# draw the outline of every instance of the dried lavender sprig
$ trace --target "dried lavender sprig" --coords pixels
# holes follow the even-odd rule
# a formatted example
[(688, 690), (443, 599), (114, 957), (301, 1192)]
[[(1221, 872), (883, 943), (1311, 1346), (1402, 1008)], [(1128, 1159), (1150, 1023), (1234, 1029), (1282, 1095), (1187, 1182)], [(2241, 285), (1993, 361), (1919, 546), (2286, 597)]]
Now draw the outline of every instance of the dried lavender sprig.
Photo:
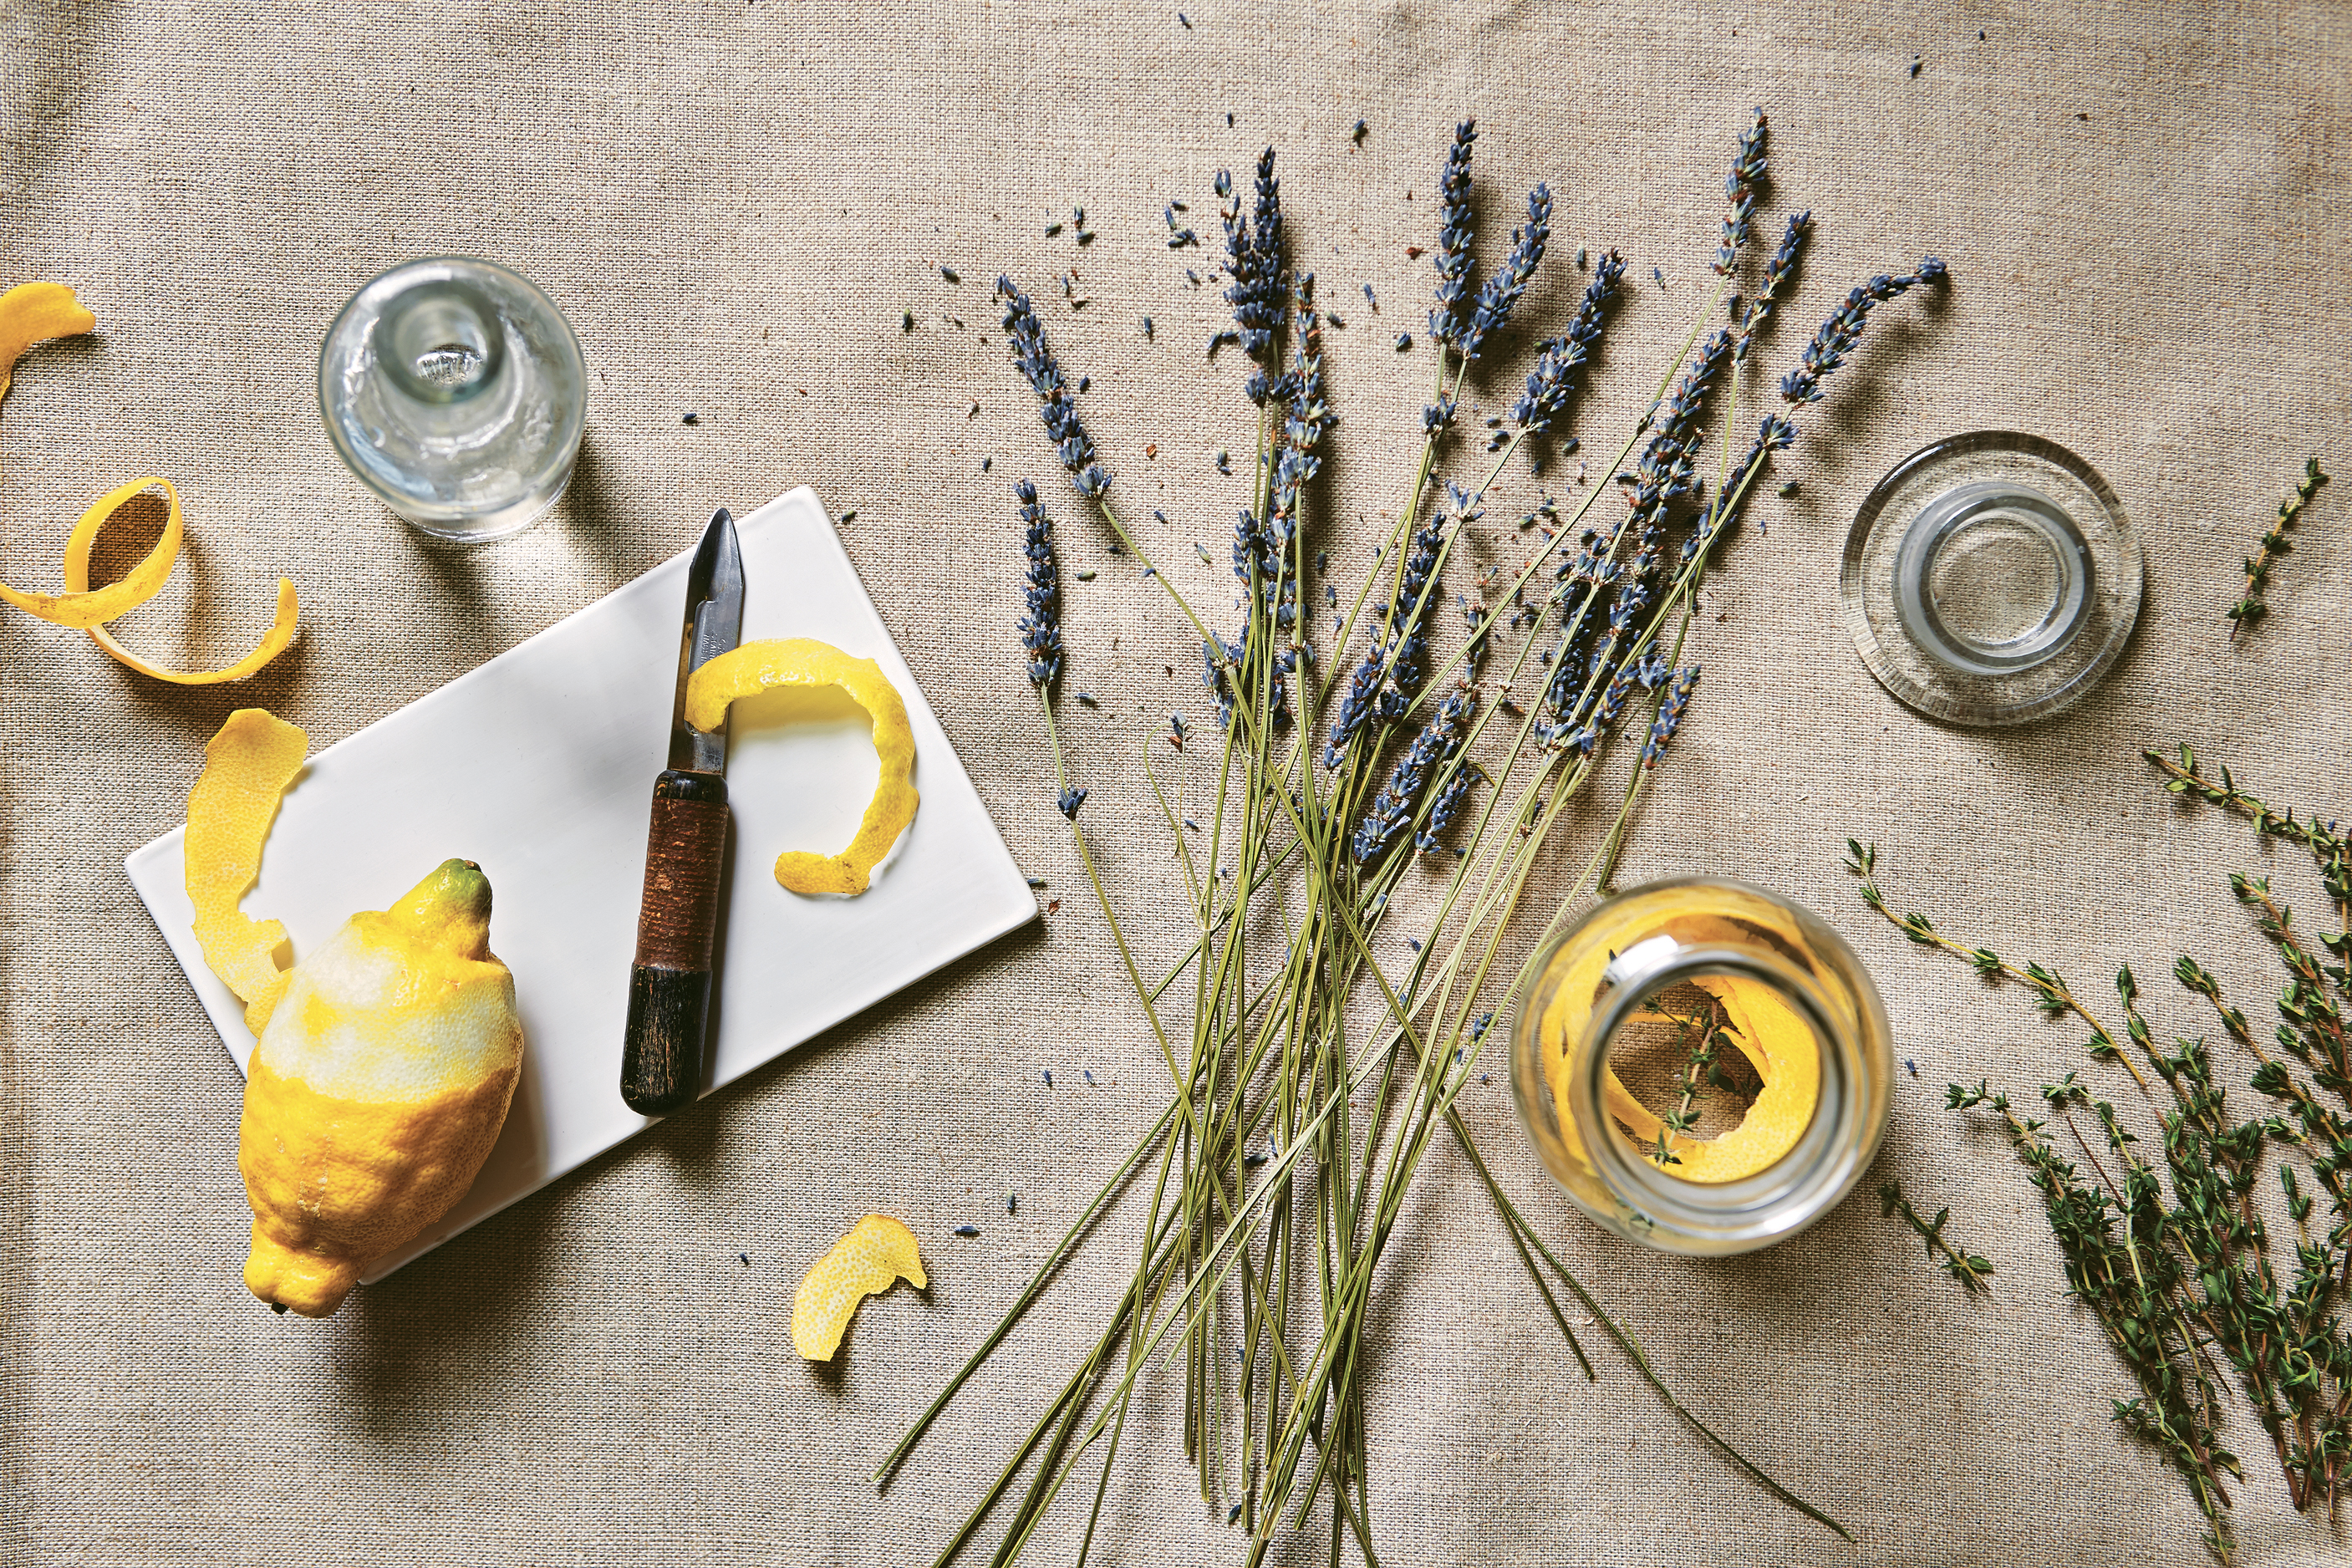
[(1502, 268), (1489, 277), (1477, 297), (1471, 317), (1456, 345), (1465, 359), (1476, 359), (1486, 340), (1503, 329), (1538, 268), (1549, 239), (1553, 202), (1547, 186), (1539, 184), (1529, 193), (1528, 220), (1525, 226), (1514, 229), (1512, 248)]
[(2232, 623), (2231, 639), (2269, 612), (2263, 595), (2275, 557), (2292, 552), (2293, 545), (2287, 531), (2312, 500), (2318, 488), (2330, 479), (2315, 455), (2306, 460), (2305, 468), (2294, 491), (2280, 503), (2277, 517), (2258, 543), (2257, 552), (2243, 562), (2244, 578), (2241, 598), (2224, 613)]
[(1464, 726), (1475, 706), (1474, 695), (1467, 688), (1451, 691), (1392, 770), (1357, 827), (1350, 843), (1351, 855), (1359, 865), (1370, 862), (1407, 828), (1428, 779), (1460, 750)]
[(1032, 482), (1024, 478), (1013, 486), (1026, 531), (1024, 552), (1026, 558), (1026, 614), (1016, 623), (1028, 656), (1028, 675), (1033, 684), (1047, 689), (1061, 671), (1064, 647), (1059, 628), (1059, 600), (1057, 571), (1052, 547), (1052, 527)]
[(1700, 673), (1700, 667), (1696, 664), (1676, 670), (1642, 750), (1640, 764), (1643, 770), (1654, 770), (1678, 731)]
[[(1223, 293), (1233, 307), (1238, 343), (1252, 359), (1265, 359), (1281, 319), (1286, 265), (1278, 184), (1274, 174), (1275, 151), (1270, 145), (1261, 155), (1256, 169), (1254, 214), (1245, 218), (1238, 195), (1223, 216), (1233, 284)], [(1264, 403), (1268, 384), (1262, 379), (1254, 379), (1250, 387), (1254, 401)]]
[(1772, 453), (1791, 447), (1796, 436), (1795, 427), (1779, 415), (1769, 415), (1761, 421), (1757, 437), (1734, 468), (1712, 504), (1706, 509), (1683, 545), (1680, 559), (1685, 564), (1702, 551), (1727, 524), (1736, 521), (1751, 475)]
[(1579, 386), (1578, 377), (1601, 337), (1606, 306), (1616, 297), (1626, 263), (1614, 248), (1605, 251), (1597, 262), (1592, 281), (1587, 286), (1577, 315), (1565, 335), (1546, 342), (1539, 348), (1536, 366), (1526, 381), (1526, 393), (1514, 405), (1511, 416), (1523, 430), (1547, 432), (1563, 413)]
[(1766, 151), (1768, 121), (1761, 106), (1755, 109), (1749, 128), (1739, 136), (1738, 154), (1725, 183), (1729, 207), (1723, 220), (1722, 234), (1713, 269), (1718, 276), (1727, 276), (1737, 264), (1738, 252), (1752, 236), (1752, 222), (1757, 202), (1757, 188), (1769, 170)]
[(1811, 225), (1810, 209), (1790, 215), (1784, 235), (1766, 268), (1759, 289), (1749, 304), (1738, 338), (1735, 359), (1744, 363), (1752, 338), (1769, 315), (1795, 276)]
[(1456, 343), (1465, 323), (1465, 308), (1471, 297), (1470, 274), (1474, 232), (1470, 161), (1477, 132), (1475, 116), (1458, 123), (1441, 178), (1442, 221), (1434, 261), (1439, 281), (1435, 293), (1439, 307), (1429, 313), (1430, 335), (1447, 344)]
[(1058, 456), (1079, 490), (1090, 498), (1098, 498), (1108, 489), (1109, 476), (1096, 460), (1095, 448), (1076, 409), (1065, 378), (1045, 341), (1042, 324), (1028, 297), (1001, 274), (996, 291), (1003, 302), (1003, 322), (1017, 364), (1040, 401), (1041, 417)]
[(1881, 273), (1852, 289), (1842, 306), (1823, 323), (1803, 353), (1800, 368), (1790, 373), (1780, 383), (1780, 396), (1790, 405), (1815, 402), (1821, 398), (1820, 382), (1842, 364), (1861, 336), (1871, 309), (1919, 285), (1947, 286), (1949, 268), (1938, 258), (1926, 257), (1915, 273), (1895, 278)]
[[(1442, 839), (1458, 816), (1475, 782), (1485, 776), (1483, 770), (1474, 762), (1465, 763), (1441, 789), (1433, 802), (1424, 826), (1416, 837), (1416, 846), (1423, 853), (1436, 854), (1444, 849)], [(1472, 1037), (1474, 1040), (1485, 1031), (1480, 1027)]]

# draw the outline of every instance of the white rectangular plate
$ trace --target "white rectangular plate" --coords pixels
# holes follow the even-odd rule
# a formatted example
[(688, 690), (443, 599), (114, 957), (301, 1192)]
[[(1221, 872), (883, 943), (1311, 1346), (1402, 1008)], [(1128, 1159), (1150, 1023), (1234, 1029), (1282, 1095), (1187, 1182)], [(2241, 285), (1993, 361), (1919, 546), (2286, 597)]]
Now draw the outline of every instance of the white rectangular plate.
[[(492, 947), (513, 971), (527, 1046), (523, 1073), (502, 1135), (466, 1199), (407, 1248), (374, 1267), (376, 1279), (649, 1125), (618, 1098), (619, 1061), (653, 783), (665, 763), (688, 556), (684, 553), (471, 672), (310, 759), (275, 820), (247, 913), (285, 921), (299, 960), (358, 910), (383, 909), (446, 858), (477, 860), (493, 883)], [(797, 897), (773, 880), (773, 857), (786, 847), (834, 853), (854, 835), (877, 775), (868, 723), (854, 705), (781, 692), (738, 705), (731, 721), (729, 781), (735, 841), (710, 1065), (714, 1089), (1035, 916), (1037, 904), (855, 573), (816, 495), (803, 487), (739, 522), (747, 587), (742, 638), (813, 637), (877, 661), (905, 700), (915, 739), (918, 816), (866, 894), (855, 899)], [(178, 828), (128, 856), (124, 868), (241, 1071), (252, 1047), (239, 1003), (204, 963), (183, 878), (182, 834)]]

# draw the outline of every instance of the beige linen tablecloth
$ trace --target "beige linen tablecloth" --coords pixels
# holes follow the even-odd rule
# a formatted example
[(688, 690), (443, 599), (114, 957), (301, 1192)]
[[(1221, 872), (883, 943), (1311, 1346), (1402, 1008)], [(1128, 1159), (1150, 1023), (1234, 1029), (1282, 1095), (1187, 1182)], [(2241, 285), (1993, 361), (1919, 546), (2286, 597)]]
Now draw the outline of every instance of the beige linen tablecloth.
[[(1346, 319), (1331, 353), (1340, 566), (1396, 502), (1425, 384), (1436, 164), (1457, 117), (1475, 112), (1489, 257), (1528, 184), (1549, 182), (1557, 246), (1528, 309), (1557, 330), (1580, 247), (1622, 247), (1630, 299), (1579, 417), (1587, 434), (1620, 431), (1704, 293), (1730, 143), (1754, 104), (1772, 114), (1773, 185), (1764, 214), (1811, 205), (1821, 224), (1752, 395), (1852, 281), (1937, 252), (1957, 277), (1948, 303), (1888, 307), (1779, 472), (1801, 479), (1714, 579), (1707, 674), (1621, 880), (1707, 869), (1780, 888), (1829, 915), (1881, 980), (1916, 1065), (1899, 1092), (1882, 1171), (2000, 1269), (1989, 1300), (1970, 1300), (1864, 1194), (1775, 1251), (1727, 1262), (1678, 1261), (1603, 1236), (1549, 1186), (1513, 1121), (1500, 1072), (1464, 1104), (1507, 1184), (1724, 1434), (1859, 1536), (1853, 1548), (1777, 1505), (1705, 1450), (1612, 1352), (1588, 1385), (1529, 1296), (1490, 1211), (1442, 1146), (1408, 1209), (1383, 1276), (1371, 1387), (1374, 1524), (1390, 1563), (2188, 1564), (2204, 1560), (2185, 1488), (2116, 1429), (2106, 1402), (2130, 1391), (2095, 1326), (2065, 1300), (2053, 1243), (2004, 1149), (1941, 1108), (1942, 1084), (1989, 1076), (2029, 1090), (2082, 1058), (2020, 998), (1916, 954), (1857, 905), (1837, 851), (1849, 832), (1878, 839), (1897, 900), (2059, 965), (2089, 989), (2128, 960), (2158, 993), (2159, 1027), (2204, 1028), (2168, 979), (2177, 952), (2205, 954), (2251, 1011), (2279, 979), (2220, 881), (2264, 866), (2242, 824), (2181, 816), (2150, 784), (2142, 745), (2188, 737), (2274, 799), (2344, 808), (2352, 538), (2343, 485), (2324, 492), (2272, 593), (2273, 615), (2239, 648), (2221, 613), (2242, 557), (2301, 462), (2347, 461), (2352, 20), (2339, 5), (788, 5), (776, 0), (553, 6), (514, 0), (0, 6), (0, 281), (65, 279), (96, 310), (97, 336), (38, 351), (0, 418), (0, 573), (53, 584), (67, 525), (90, 498), (145, 473), (174, 479), (194, 544), (173, 594), (125, 629), (142, 647), (222, 662), (238, 651), (281, 570), (304, 595), (297, 651), (245, 687), (157, 686), (110, 665), (85, 638), (0, 614), (0, 1558), (11, 1563), (927, 1563), (1114, 1292), (1130, 1230), (1116, 1224), (955, 1405), (902, 1477), (878, 1495), (869, 1471), (1162, 1101), (1163, 1073), (1083, 890), (1017, 666), (1018, 538), (1006, 484), (1024, 473), (1076, 513), (1007, 357), (988, 281), (1007, 269), (1037, 295), (1104, 454), (1187, 587), (1223, 604), (1222, 559), (1250, 440), (1235, 362), (1207, 364), (1212, 253), (1169, 249), (1163, 203), (1213, 243), (1212, 177), (1272, 142), (1302, 263)], [(202, 744), (229, 710), (251, 702), (303, 724), (323, 746), (515, 645), (688, 543), (714, 504), (814, 485), (1017, 857), (1055, 901), (1038, 925), (963, 963), (362, 1291), (337, 1319), (277, 1318), (237, 1278), (247, 1212), (232, 1161), (241, 1084), (119, 868), (121, 856), (179, 821)], [(1870, 679), (1839, 628), (1835, 563), (1849, 520), (1892, 462), (1940, 436), (1986, 425), (2042, 432), (2082, 452), (2145, 531), (2149, 587), (2141, 629), (2108, 685), (2070, 719), (2005, 734), (1935, 728)], [(398, 258), (478, 252), (543, 284), (577, 325), (595, 401), (579, 478), (548, 521), (473, 553), (424, 548), (335, 465), (312, 405), (316, 347), (358, 281)], [(1196, 647), (1133, 566), (1067, 527), (1072, 680), (1103, 700), (1068, 711), (1114, 894), (1156, 963), (1182, 929), (1131, 758), (1171, 707), (1205, 719)], [(838, 1376), (791, 1354), (788, 1301), (800, 1268), (856, 1215), (908, 1219), (932, 1258), (933, 1289), (868, 1306)], [(1106, 1562), (1236, 1561), (1240, 1537), (1190, 1483), (1162, 1380), (1108, 1494)], [(2336, 1535), (2290, 1510), (2267, 1444), (2249, 1421), (2238, 1523), (2258, 1564), (2342, 1562)], [(1515, 558), (1508, 521), (1532, 497), (1517, 473), (1451, 585)], [(1083, 1508), (1050, 1521), (1036, 1560), (1066, 1561)], [(1512, 359), (1472, 399), (1481, 419), (1515, 391)]]

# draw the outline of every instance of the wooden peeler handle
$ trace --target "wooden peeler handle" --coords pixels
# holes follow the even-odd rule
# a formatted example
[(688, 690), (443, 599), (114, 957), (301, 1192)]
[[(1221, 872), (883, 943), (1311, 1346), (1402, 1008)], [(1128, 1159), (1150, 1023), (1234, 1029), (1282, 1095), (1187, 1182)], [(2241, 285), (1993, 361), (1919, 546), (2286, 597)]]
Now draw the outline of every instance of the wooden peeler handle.
[(720, 883), (730, 817), (725, 780), (714, 774), (669, 770), (657, 777), (652, 804), (646, 871), (622, 1058), (620, 1094), (630, 1108), (645, 1115), (663, 1114), (692, 1101), (701, 1087)]

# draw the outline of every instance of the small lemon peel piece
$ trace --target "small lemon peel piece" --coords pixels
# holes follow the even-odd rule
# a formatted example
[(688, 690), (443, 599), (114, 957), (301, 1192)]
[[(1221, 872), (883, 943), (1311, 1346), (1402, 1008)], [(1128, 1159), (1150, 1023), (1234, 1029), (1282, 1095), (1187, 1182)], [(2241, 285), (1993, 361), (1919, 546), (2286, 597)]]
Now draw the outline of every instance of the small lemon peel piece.
[(915, 1236), (902, 1222), (887, 1215), (867, 1215), (810, 1267), (795, 1291), (792, 1322), (793, 1348), (806, 1360), (829, 1363), (837, 1352), (851, 1320), (865, 1298), (887, 1291), (902, 1277), (919, 1289), (929, 1287)]
[[(274, 624), (252, 652), (226, 668), (189, 672), (155, 665), (125, 649), (101, 625), (157, 596), (167, 581), (184, 543), (184, 524), (179, 496), (169, 481), (151, 475), (115, 488), (83, 512), (68, 539), (63, 561), (64, 593), (29, 593), (0, 583), (0, 599), (47, 623), (86, 632), (109, 658), (153, 679), (182, 685), (203, 685), (242, 679), (258, 671), (291, 645), (299, 609), (291, 581), (280, 578)], [(32, 343), (93, 331), (97, 321), (66, 285), (34, 281), (0, 293), (0, 396), (5, 395), (16, 361)], [(165, 528), (145, 556), (119, 581), (94, 591), (89, 586), (89, 558), (98, 537), (124, 502), (153, 487), (160, 487), (168, 509)]]
[(258, 1038), (291, 978), (291, 972), (279, 970), (277, 955), (289, 941), (286, 927), (277, 920), (255, 921), (238, 907), (259, 875), (263, 847), (287, 787), (301, 770), (307, 752), (307, 733), (258, 708), (235, 710), (206, 747), (206, 763), (191, 791), (183, 848), (185, 887), (195, 911), (194, 932), (209, 967), (245, 1003), (247, 1026)]
[(723, 723), (731, 702), (777, 688), (839, 686), (869, 714), (879, 767), (876, 791), (851, 845), (835, 856), (785, 850), (776, 860), (775, 875), (781, 885), (797, 894), (856, 896), (867, 889), (872, 870), (890, 851), (916, 815), (919, 797), (911, 781), (915, 759), (914, 741), (904, 701), (874, 660), (854, 657), (832, 646), (811, 638), (760, 639), (713, 658), (694, 672), (688, 686), (686, 718), (694, 728), (709, 732)]

